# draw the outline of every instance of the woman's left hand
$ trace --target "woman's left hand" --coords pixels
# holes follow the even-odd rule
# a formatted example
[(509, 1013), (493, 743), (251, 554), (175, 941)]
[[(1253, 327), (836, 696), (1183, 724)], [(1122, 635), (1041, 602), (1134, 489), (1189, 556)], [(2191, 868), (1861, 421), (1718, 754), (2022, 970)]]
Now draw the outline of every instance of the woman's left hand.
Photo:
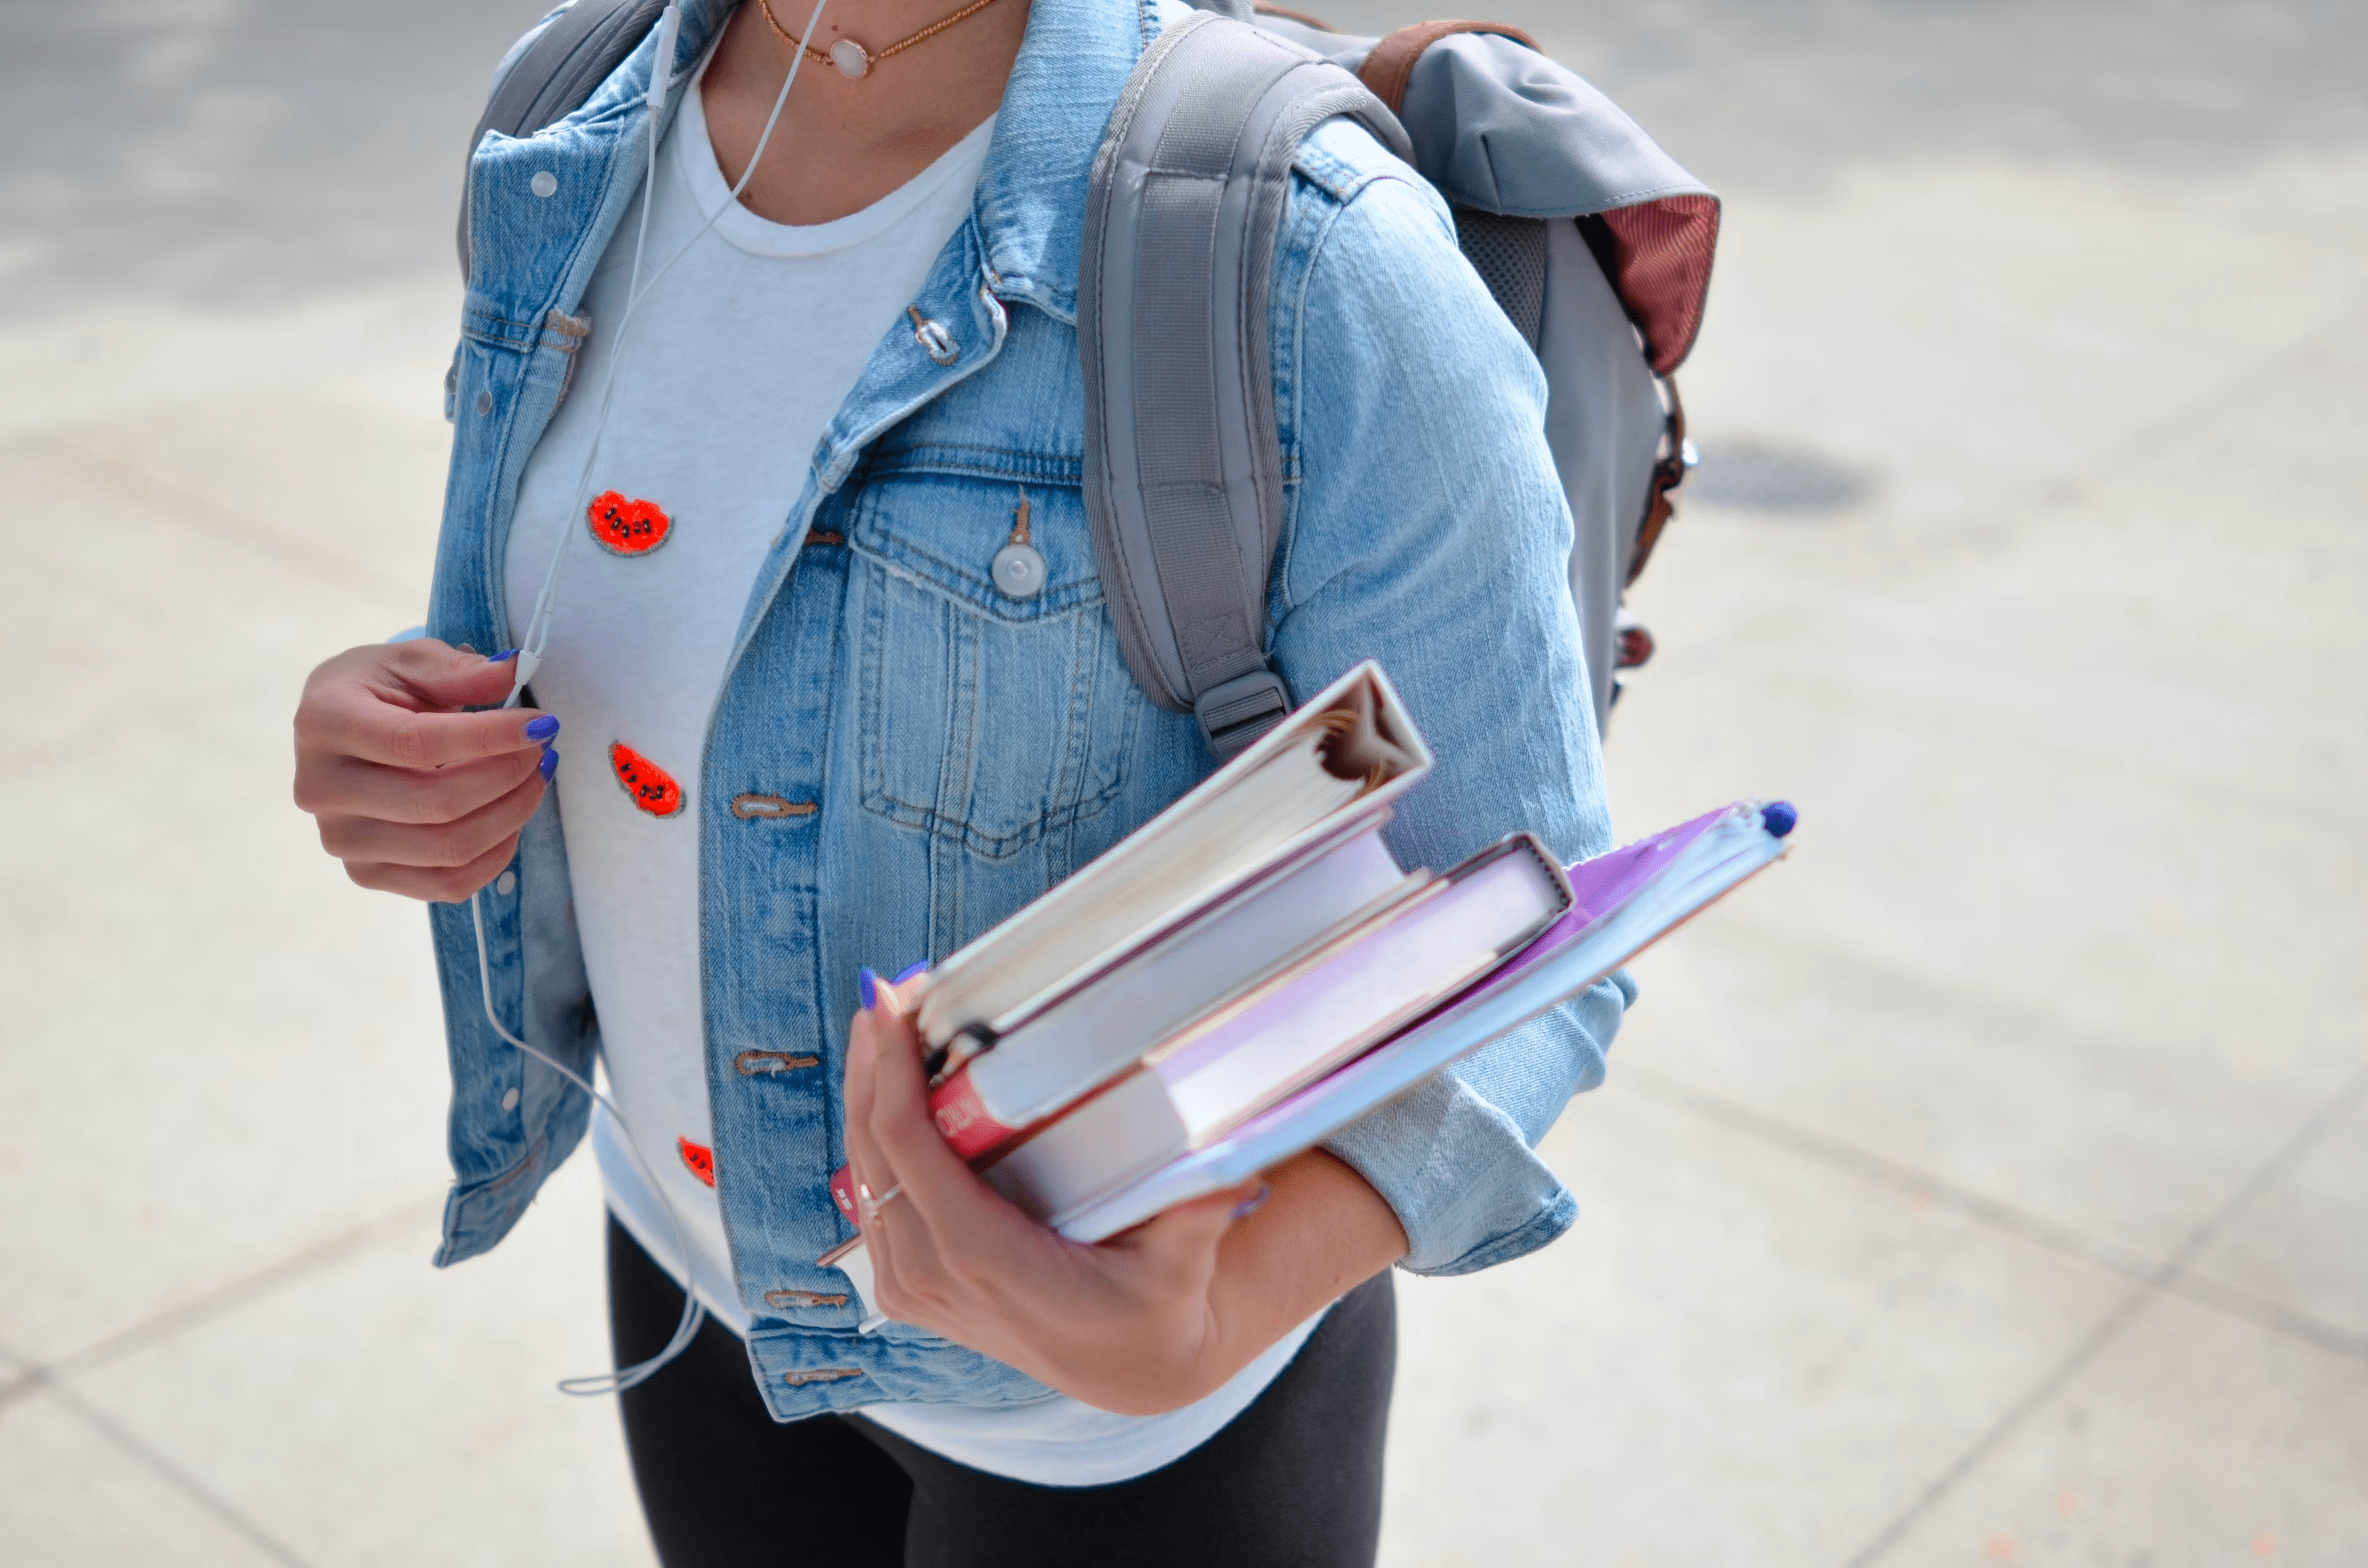
[(1311, 1151), (1269, 1174), (1275, 1197), (1253, 1225), (1242, 1217), (1268, 1187), (1259, 1180), (1178, 1207), (1117, 1237), (1091, 1246), (1072, 1243), (1030, 1219), (975, 1176), (943, 1141), (928, 1114), (919, 1040), (894, 989), (883, 981), (852, 1026), (845, 1085), (848, 1157), (858, 1187), (878, 1206), (862, 1221), (878, 1311), (992, 1356), (1088, 1404), (1122, 1414), (1153, 1414), (1180, 1407), (1213, 1392), (1296, 1324), (1404, 1253), (1405, 1240), (1393, 1212), (1347, 1165)]

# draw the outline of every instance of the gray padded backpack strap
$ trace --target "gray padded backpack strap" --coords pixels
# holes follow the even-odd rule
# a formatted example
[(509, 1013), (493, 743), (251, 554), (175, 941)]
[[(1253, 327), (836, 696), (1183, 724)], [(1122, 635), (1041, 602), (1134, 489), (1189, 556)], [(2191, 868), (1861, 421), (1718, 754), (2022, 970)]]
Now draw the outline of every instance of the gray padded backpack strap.
[(1193, 711), (1221, 762), (1247, 745), (1288, 711), (1292, 697), (1266, 660), (1264, 631), (1269, 571), (1281, 529), (1282, 487), (1270, 360), (1269, 277), (1294, 154), (1306, 133), (1332, 117), (1353, 117), (1401, 158), (1412, 154), (1399, 124), (1351, 74), (1299, 46), (1228, 17), (1202, 11), (1170, 27), (1146, 51), (1116, 106), (1091, 174), (1079, 283), (1078, 330), (1086, 403), (1086, 499), (1108, 605), (1131, 671), (1144, 693), (1165, 709)]
[[(582, 105), (635, 48), (657, 20), (666, 0), (576, 0), (524, 38), (497, 68), (487, 105), (469, 142), (472, 154), (489, 129), (512, 136), (528, 135), (552, 123)], [(465, 176), (456, 240), (464, 283), (471, 270), (467, 183)]]

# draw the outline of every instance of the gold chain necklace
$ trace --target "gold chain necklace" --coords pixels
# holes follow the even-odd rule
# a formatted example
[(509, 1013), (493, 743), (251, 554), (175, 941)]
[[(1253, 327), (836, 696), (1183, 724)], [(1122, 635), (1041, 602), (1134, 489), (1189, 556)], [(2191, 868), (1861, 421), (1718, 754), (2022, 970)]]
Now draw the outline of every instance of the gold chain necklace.
[[(826, 52), (803, 45), (803, 52), (817, 62), (834, 65), (842, 74), (851, 79), (865, 77), (876, 63), (912, 47), (952, 27), (991, 5), (994, 0), (974, 0), (937, 22), (896, 42), (872, 52), (852, 39), (843, 38), (835, 42)], [(759, 0), (760, 11), (775, 34), (794, 48), (801, 47), (799, 39), (783, 28), (772, 10), (768, 0)]]

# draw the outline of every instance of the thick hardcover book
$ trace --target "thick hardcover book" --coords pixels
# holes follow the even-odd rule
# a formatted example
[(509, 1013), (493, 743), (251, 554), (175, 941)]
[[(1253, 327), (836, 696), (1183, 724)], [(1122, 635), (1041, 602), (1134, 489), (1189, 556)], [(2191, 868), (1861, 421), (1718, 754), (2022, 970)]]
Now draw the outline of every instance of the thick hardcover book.
[(919, 983), (914, 998), (923, 1039), (934, 1051), (948, 1052), (966, 1036), (970, 1051), (992, 1047), (1030, 1017), (1242, 888), (1339, 840), (1373, 830), (1385, 821), (1394, 801), (1429, 769), (1429, 752), (1378, 665), (1369, 660), (1310, 700), (1239, 756), (1060, 885), (938, 964)]
[(991, 1051), (965, 1052), (933, 1085), (930, 1105), (940, 1131), (965, 1158), (977, 1159), (1137, 1064), (1167, 1040), (1224, 1003), (1350, 929), (1423, 892), (1430, 878), (1400, 870), (1374, 824), (1259, 879), (999, 1038)]

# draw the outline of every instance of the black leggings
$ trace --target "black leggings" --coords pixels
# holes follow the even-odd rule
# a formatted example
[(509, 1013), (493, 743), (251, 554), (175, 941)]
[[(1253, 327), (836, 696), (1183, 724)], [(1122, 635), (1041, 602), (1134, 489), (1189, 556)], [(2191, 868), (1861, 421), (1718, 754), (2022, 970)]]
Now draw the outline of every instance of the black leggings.
[[(1227, 1568), (1370, 1568), (1377, 1552), (1384, 1435), (1395, 1356), (1395, 1301), (1386, 1272), (1339, 1301), (1281, 1374), (1238, 1416), (1200, 1447), (1160, 1470), (1118, 1483), (1076, 1488), (1037, 1485), (982, 1472), (917, 1447), (861, 1418), (826, 1415), (776, 1424), (757, 1394), (744, 1342), (711, 1319), (682, 1357), (620, 1401), (637, 1490), (664, 1568), (739, 1568), (828, 1562), (835, 1568), (1041, 1568), (1227, 1564)], [(682, 1291), (611, 1217), (607, 1240), (612, 1343), (620, 1367), (654, 1356), (670, 1337), (681, 1312)]]

